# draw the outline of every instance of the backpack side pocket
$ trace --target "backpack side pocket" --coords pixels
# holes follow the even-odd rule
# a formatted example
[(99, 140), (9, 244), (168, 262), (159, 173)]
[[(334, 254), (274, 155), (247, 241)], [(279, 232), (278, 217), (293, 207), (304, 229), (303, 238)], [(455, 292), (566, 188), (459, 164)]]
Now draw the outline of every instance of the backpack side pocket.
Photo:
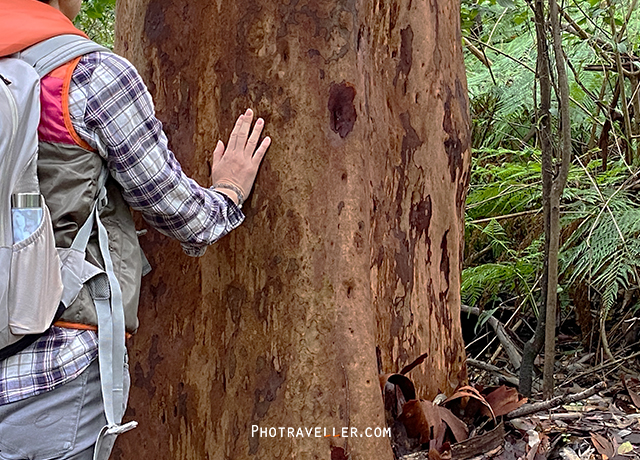
[(61, 299), (63, 288), (61, 276), (61, 264), (55, 245), (55, 240), (49, 211), (47, 207), (43, 205), (43, 219), (37, 230), (25, 240), (13, 245), (12, 251), (8, 298), (9, 326), (12, 334), (19, 335), (42, 333), (49, 328), (53, 320)]

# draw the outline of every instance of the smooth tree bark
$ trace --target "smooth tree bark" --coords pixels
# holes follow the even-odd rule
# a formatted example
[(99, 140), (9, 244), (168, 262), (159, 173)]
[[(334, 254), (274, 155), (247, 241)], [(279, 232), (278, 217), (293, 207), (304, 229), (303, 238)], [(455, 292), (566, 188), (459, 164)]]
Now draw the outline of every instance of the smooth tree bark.
[(140, 331), (130, 342), (132, 386), (128, 417), (140, 421), (140, 427), (120, 438), (113, 458), (214, 459), (393, 459), (389, 438), (375, 436), (373, 429), (386, 427), (378, 373), (396, 372), (426, 351), (429, 358), (410, 373), (422, 398), (450, 393), (467, 379), (460, 325), (460, 290), (465, 196), (469, 179), (470, 143), (468, 104), (459, 25), (458, 1), (376, 0), (254, 0), (250, 1), (120, 0), (117, 10), (117, 50), (136, 64), (153, 95), (173, 149), (187, 173), (203, 184), (208, 184), (208, 160), (218, 138), (226, 141), (235, 120), (248, 106), (266, 120), (266, 134), (274, 138), (244, 209), (246, 219), (242, 226), (214, 245), (199, 260), (182, 255), (180, 245), (151, 230), (141, 241), (155, 270), (143, 282)]

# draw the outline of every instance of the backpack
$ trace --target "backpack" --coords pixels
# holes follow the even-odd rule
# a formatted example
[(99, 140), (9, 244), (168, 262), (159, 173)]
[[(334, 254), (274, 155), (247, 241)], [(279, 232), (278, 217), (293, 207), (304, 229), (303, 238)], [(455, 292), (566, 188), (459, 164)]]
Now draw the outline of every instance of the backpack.
[[(0, 360), (25, 348), (41, 336), (76, 298), (84, 284), (88, 286), (96, 307), (100, 337), (98, 348), (103, 397), (107, 422), (101, 437), (115, 435), (135, 426), (135, 422), (121, 426), (123, 407), (122, 399), (125, 327), (120, 286), (115, 276), (108, 247), (108, 235), (100, 220), (99, 212), (106, 204), (106, 182), (110, 172), (104, 165), (98, 183), (98, 192), (91, 212), (69, 248), (57, 248), (49, 211), (40, 192), (37, 171), (38, 143), (38, 127), (40, 120), (40, 79), (56, 68), (77, 57), (92, 52), (109, 50), (85, 38), (75, 35), (62, 35), (46, 40), (8, 57), (0, 57)], [(93, 265), (85, 260), (87, 243), (93, 229), (97, 231), (105, 269)]]

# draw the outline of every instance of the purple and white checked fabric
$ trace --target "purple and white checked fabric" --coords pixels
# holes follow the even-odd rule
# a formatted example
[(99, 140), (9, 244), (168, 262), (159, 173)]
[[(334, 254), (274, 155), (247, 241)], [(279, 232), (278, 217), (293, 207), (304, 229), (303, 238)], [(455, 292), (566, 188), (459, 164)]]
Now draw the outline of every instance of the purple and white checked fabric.
[[(137, 71), (127, 60), (114, 54), (98, 52), (83, 56), (73, 74), (70, 87), (69, 108), (73, 126), (80, 137), (99, 152), (106, 161), (111, 174), (121, 185), (124, 198), (133, 209), (141, 212), (146, 221), (159, 231), (180, 241), (186, 254), (201, 257), (207, 247), (242, 223), (244, 216), (237, 206), (224, 195), (201, 186), (186, 176), (169, 148), (160, 122), (155, 116), (152, 98)], [(97, 334), (93, 332), (52, 327), (50, 331), (25, 350), (0, 362), (0, 405), (12, 402), (50, 390), (78, 376), (97, 357)]]

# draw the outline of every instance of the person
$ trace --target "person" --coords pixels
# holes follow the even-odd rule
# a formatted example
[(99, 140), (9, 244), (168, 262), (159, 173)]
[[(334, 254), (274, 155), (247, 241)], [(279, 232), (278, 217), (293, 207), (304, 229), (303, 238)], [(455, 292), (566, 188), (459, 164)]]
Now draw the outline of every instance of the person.
[[(271, 142), (269, 136), (259, 141), (265, 122), (260, 118), (253, 125), (253, 112), (248, 110), (239, 116), (226, 146), (218, 140), (211, 162), (212, 187), (202, 187), (185, 175), (170, 149), (160, 121), (155, 117), (152, 99), (137, 71), (127, 60), (111, 52), (90, 52), (51, 72), (41, 80), (42, 115), (39, 130), (38, 171), (42, 193), (50, 210), (57, 246), (69, 247), (76, 233), (89, 214), (98, 192), (97, 179), (106, 165), (110, 174), (106, 186), (108, 201), (100, 216), (108, 232), (110, 251), (122, 291), (127, 331), (133, 334), (138, 326), (136, 312), (144, 263), (130, 209), (136, 210), (157, 230), (178, 240), (189, 256), (202, 256), (206, 247), (243, 223), (242, 203), (252, 189), (259, 166)], [(98, 361), (99, 340), (91, 287), (86, 285), (59, 321), (27, 348), (0, 361), (0, 460), (44, 459), (81, 460), (93, 458), (97, 434), (105, 425)], [(82, 0), (0, 0), (0, 57), (11, 55), (48, 38), (63, 34), (83, 35), (71, 22), (80, 11)], [(92, 236), (87, 249), (86, 260), (100, 267), (104, 262), (97, 252), (98, 239)], [(113, 446), (107, 443), (95, 456), (100, 459), (107, 459)], [(126, 403), (129, 381), (126, 372), (124, 390)]]

